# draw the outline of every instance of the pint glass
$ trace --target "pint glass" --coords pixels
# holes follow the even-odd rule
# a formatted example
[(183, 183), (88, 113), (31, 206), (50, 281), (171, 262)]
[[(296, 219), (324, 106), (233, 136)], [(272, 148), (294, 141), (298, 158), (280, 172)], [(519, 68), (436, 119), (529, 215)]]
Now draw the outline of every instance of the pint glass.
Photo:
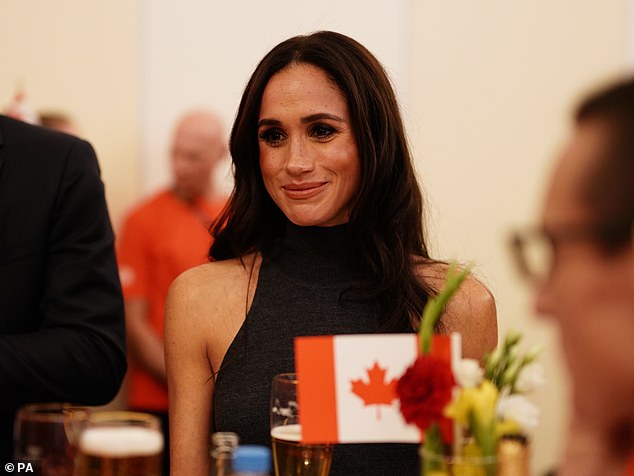
[(25, 471), (44, 476), (73, 476), (73, 465), (76, 443), (73, 432), (74, 425), (89, 414), (89, 409), (85, 407), (78, 407), (65, 403), (45, 403), (41, 404), (32, 404), (21, 407), (17, 413), (14, 426), (14, 455), (17, 462), (25, 465)]
[(332, 457), (332, 444), (302, 444), (301, 439), (301, 426), (297, 401), (297, 374), (287, 373), (275, 376), (272, 383), (270, 413), (271, 433), (275, 476), (328, 476)]
[(160, 476), (162, 469), (163, 436), (161, 431), (159, 419), (155, 416), (143, 413), (120, 411), (93, 412), (79, 435), (77, 455), (75, 463), (76, 469), (75, 476)]

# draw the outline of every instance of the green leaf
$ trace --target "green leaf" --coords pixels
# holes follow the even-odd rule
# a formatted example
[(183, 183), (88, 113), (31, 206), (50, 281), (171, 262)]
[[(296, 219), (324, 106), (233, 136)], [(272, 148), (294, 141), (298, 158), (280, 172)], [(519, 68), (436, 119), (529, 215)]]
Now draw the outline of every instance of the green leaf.
[(433, 332), (444, 310), (447, 303), (459, 288), (471, 271), (472, 266), (470, 265), (460, 270), (454, 261), (449, 266), (446, 277), (445, 283), (443, 289), (434, 297), (428, 300), (423, 311), (419, 332), (419, 342), (421, 355), (430, 353)]

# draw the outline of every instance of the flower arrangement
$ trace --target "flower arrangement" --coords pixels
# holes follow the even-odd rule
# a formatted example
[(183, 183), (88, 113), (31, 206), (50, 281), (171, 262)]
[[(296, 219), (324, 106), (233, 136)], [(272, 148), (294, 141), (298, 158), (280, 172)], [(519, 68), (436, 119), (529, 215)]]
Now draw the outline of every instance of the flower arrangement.
[[(406, 422), (415, 424), (424, 435), (421, 451), (423, 457), (422, 476), (441, 476), (451, 474), (477, 476), (492, 476), (497, 474), (496, 465), (499, 441), (511, 435), (524, 437), (529, 429), (537, 424), (538, 410), (524, 395), (543, 382), (542, 367), (534, 361), (540, 351), (537, 347), (525, 353), (518, 351), (522, 335), (510, 332), (501, 344), (491, 353), (483, 357), (484, 366), (474, 359), (459, 359), (453, 362), (438, 357), (432, 352), (433, 332), (446, 304), (461, 285), (470, 272), (470, 266), (461, 270), (453, 263), (449, 268), (444, 287), (438, 295), (430, 299), (424, 309), (419, 332), (420, 355), (398, 380), (397, 389), (401, 412)], [(450, 460), (454, 462), (453, 473), (449, 473), (447, 465)], [(475, 459), (481, 463), (474, 465)]]

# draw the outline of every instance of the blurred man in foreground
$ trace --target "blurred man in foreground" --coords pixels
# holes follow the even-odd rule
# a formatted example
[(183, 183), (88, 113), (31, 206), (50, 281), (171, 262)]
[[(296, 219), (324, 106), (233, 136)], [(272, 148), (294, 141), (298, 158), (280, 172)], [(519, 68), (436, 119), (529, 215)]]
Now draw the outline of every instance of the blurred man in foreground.
[(118, 243), (120, 273), (124, 293), (130, 369), (129, 380), (128, 406), (135, 410), (155, 413), (161, 417), (167, 441), (167, 396), (163, 338), (164, 303), (169, 285), (180, 273), (193, 266), (206, 262), (211, 239), (208, 229), (224, 205), (224, 199), (219, 198), (214, 190), (213, 173), (227, 152), (224, 127), (218, 117), (206, 110), (186, 114), (178, 123), (174, 132), (171, 153), (171, 168), (173, 179), (171, 186), (145, 201), (133, 210), (126, 219)]
[[(537, 284), (536, 306), (539, 313), (550, 316), (559, 326), (562, 348), (571, 375), (572, 391), (571, 417), (565, 455), (558, 476), (620, 476), (634, 474), (634, 247), (633, 242), (634, 210), (634, 79), (599, 92), (585, 100), (577, 110), (574, 130), (558, 161), (546, 199), (540, 228), (532, 233), (517, 234), (514, 241), (521, 267)], [(536, 243), (542, 243), (550, 259), (540, 271), (528, 257), (537, 255), (529, 252)]]

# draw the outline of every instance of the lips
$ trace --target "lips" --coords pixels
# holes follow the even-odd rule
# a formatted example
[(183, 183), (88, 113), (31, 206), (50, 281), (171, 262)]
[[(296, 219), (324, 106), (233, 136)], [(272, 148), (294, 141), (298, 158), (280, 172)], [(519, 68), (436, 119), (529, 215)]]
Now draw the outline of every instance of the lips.
[(311, 198), (320, 193), (325, 189), (327, 182), (307, 182), (303, 183), (293, 183), (284, 185), (282, 188), (287, 197), (298, 200)]

